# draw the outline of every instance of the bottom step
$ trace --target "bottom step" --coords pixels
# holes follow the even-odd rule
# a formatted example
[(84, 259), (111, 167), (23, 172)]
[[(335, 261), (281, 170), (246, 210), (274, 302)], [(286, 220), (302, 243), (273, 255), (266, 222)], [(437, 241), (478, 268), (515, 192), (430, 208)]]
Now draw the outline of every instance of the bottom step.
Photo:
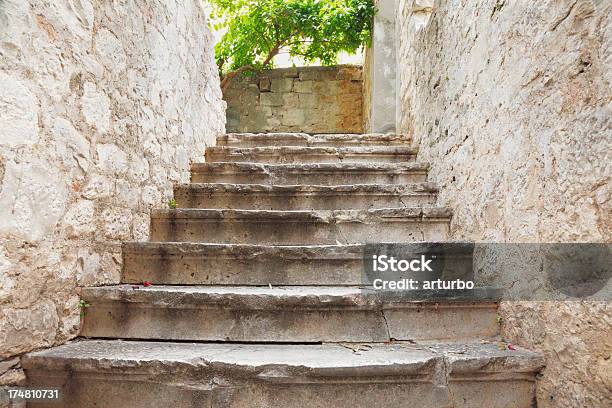
[(186, 343), (90, 340), (74, 342), (55, 348), (26, 355), (21, 360), (32, 388), (62, 388), (62, 407), (247, 407), (251, 408), (294, 407), (397, 407), (442, 408), (447, 407), (528, 408), (533, 406), (535, 373), (542, 367), (542, 357), (526, 350), (499, 350), (496, 344), (462, 343), (325, 344), (321, 345), (250, 345), (226, 343)]

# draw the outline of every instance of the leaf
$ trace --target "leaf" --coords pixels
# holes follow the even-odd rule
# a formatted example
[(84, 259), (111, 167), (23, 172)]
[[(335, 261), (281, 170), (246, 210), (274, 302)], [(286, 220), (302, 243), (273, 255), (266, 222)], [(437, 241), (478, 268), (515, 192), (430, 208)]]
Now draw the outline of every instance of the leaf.
[(357, 353), (360, 351), (368, 351), (372, 349), (372, 346), (367, 344), (347, 343), (337, 343), (341, 346), (347, 348), (351, 350), (355, 353)]

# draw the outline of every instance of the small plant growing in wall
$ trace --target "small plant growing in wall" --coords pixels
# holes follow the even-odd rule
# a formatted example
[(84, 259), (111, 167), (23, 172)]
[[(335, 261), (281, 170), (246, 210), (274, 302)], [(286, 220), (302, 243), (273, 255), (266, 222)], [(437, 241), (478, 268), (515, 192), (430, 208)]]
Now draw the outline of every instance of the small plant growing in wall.
[(340, 52), (354, 53), (361, 47), (370, 43), (373, 20), (376, 10), (373, 0), (210, 0), (213, 10), (212, 17), (213, 29), (226, 31), (216, 48), (216, 59), (222, 79), (222, 88), (225, 89), (233, 78), (244, 72), (274, 68), (274, 57), (281, 53), (287, 53), (293, 57), (300, 57), (308, 63), (319, 62), (324, 65), (336, 64)]
[(171, 199), (168, 201), (168, 205), (169, 209), (176, 209), (177, 207), (177, 203), (175, 199)]
[(81, 299), (79, 302), (78, 306), (80, 311), (80, 317), (82, 318), (84, 317), (86, 313), (86, 309), (90, 307), (92, 305), (85, 300)]

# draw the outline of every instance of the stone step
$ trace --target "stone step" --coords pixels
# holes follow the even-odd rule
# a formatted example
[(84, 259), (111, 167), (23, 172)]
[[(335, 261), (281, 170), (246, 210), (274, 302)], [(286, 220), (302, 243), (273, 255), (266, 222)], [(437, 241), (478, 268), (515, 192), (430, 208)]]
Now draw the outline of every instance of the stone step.
[[(123, 244), (123, 260), (122, 283), (141, 283), (145, 281), (166, 285), (205, 285), (274, 286), (357, 286), (370, 283), (364, 269), (364, 261), (369, 259), (373, 248), (363, 244), (341, 245), (275, 246), (269, 245), (217, 244), (181, 242), (129, 242)], [(464, 272), (461, 276), (450, 266), (446, 268), (437, 267), (442, 279), (452, 280), (458, 278), (465, 280), (470, 276)], [(411, 244), (414, 253), (423, 253), (421, 243)], [(457, 261), (447, 261), (456, 267)]]
[[(285, 407), (290, 408), (364, 408), (369, 407), (402, 408), (408, 406), (422, 408), (531, 408), (534, 395), (534, 379), (544, 362), (540, 355), (520, 348), (514, 351), (498, 349), (495, 344), (463, 343), (277, 345), (155, 342), (107, 340), (73, 341), (58, 347), (28, 354), (21, 359), (31, 387), (43, 389), (60, 388), (63, 399), (61, 406), (65, 408), (97, 407), (102, 408), (128, 407), (133, 408), (168, 407), (255, 408)], [(35, 406), (58, 407), (56, 403)]]
[(409, 146), (410, 139), (402, 135), (386, 134), (315, 134), (313, 135), (305, 133), (232, 133), (217, 137), (217, 146), (244, 147), (283, 146), (328, 146), (335, 147), (358, 146)]
[(486, 289), (480, 289), (477, 302), (461, 295), (433, 300), (412, 300), (387, 292), (368, 290), (357, 287), (311, 286), (262, 287), (222, 286), (147, 286), (117, 285), (113, 286), (83, 288), (81, 297), (91, 305), (87, 309), (81, 333), (84, 337), (204, 341), (268, 342), (383, 342), (392, 340), (456, 340), (494, 337), (499, 333), (496, 318), (497, 305), (494, 299), (486, 300)]
[(177, 185), (174, 190), (174, 195), (179, 208), (203, 208), (281, 210), (356, 209), (398, 207), (409, 207), (435, 204), (437, 189), (433, 183), (422, 183), (403, 185), (388, 185), (366, 184), (325, 186), (315, 185), (269, 185), (255, 184), (194, 183)]
[(123, 244), (123, 261), (122, 282), (127, 283), (138, 283), (149, 281), (157, 284), (178, 285), (275, 285), (358, 285), (362, 284), (364, 245), (294, 246), (279, 246), (153, 242), (147, 243), (133, 242)]
[(242, 148), (232, 147), (215, 146), (206, 148), (205, 158), (207, 162), (247, 162), (270, 163), (330, 163), (351, 162), (370, 163), (374, 162), (399, 163), (412, 161), (416, 158), (417, 150), (411, 147), (383, 146), (335, 147), (319, 147), (285, 146)]
[(152, 241), (195, 242), (253, 244), (306, 245), (343, 244), (373, 242), (392, 242), (441, 241), (447, 239), (451, 215), (449, 209), (434, 207), (414, 207), (359, 210), (326, 210), (292, 211), (191, 209), (163, 210), (152, 211), (150, 236)]
[(429, 166), (423, 163), (330, 163), (286, 164), (235, 163), (222, 162), (218, 163), (195, 163), (191, 166), (192, 182), (197, 183), (245, 183), (268, 184), (302, 184), (325, 185), (341, 185), (352, 184), (356, 182), (372, 184), (400, 184), (422, 182), (426, 180), (427, 173)]

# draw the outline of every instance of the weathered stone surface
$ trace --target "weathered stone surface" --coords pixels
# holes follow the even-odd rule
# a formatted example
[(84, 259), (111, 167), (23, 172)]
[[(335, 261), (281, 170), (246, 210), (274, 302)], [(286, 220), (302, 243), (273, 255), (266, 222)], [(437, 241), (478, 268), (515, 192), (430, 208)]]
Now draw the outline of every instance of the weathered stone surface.
[(356, 162), (400, 163), (414, 160), (418, 150), (408, 147), (388, 146), (340, 147), (271, 146), (267, 147), (240, 148), (232, 147), (215, 146), (206, 148), (206, 161), (211, 162), (238, 162), (281, 163), (323, 163)]
[(417, 301), (386, 296), (382, 293), (351, 287), (321, 286), (275, 287), (171, 286), (157, 285), (135, 289), (130, 285), (83, 288), (82, 297), (90, 304), (81, 334), (88, 337), (184, 340), (281, 342), (328, 342), (349, 341), (382, 342), (391, 340), (490, 338), (498, 334), (499, 327), (496, 321), (496, 304), (492, 302), (473, 303), (466, 300), (441, 299), (434, 301)]
[[(0, 355), (7, 356), (61, 343), (77, 334), (79, 322), (77, 284), (118, 283), (121, 258), (118, 253), (120, 239), (144, 238), (135, 223), (148, 215), (149, 206), (161, 206), (172, 194), (172, 183), (189, 181), (189, 160), (203, 161), (204, 146), (212, 144), (224, 128), (224, 108), (206, 15), (199, 1), (186, 1), (176, 8), (161, 0), (118, 2), (79, 0), (34, 1), (6, 0), (0, 3)], [(143, 203), (139, 199), (145, 191), (152, 192)]]
[(2, 134), (2, 142), (8, 146), (30, 145), (35, 143), (39, 140), (37, 116), (38, 113), (36, 97), (22, 81), (18, 80), (4, 72), (0, 72), (0, 87), (3, 91), (0, 97), (0, 111), (4, 113), (0, 117), (0, 134)]
[(344, 147), (356, 145), (361, 146), (368, 145), (379, 146), (400, 145), (410, 145), (410, 140), (404, 136), (391, 134), (316, 134), (312, 135), (305, 133), (231, 133), (217, 137), (217, 146), (243, 147), (288, 146), (321, 146)]
[(370, 46), (366, 48), (365, 53), (363, 72), (364, 80), (363, 112), (364, 120), (364, 131), (371, 132), (392, 132), (396, 130), (397, 91), (397, 69), (398, 71), (396, 29), (396, 1), (376, 0), (378, 10), (373, 22), (372, 40)]
[(380, 242), (383, 236), (385, 242), (439, 241), (446, 239), (451, 215), (450, 210), (443, 208), (400, 208), (356, 210), (278, 211), (254, 210), (217, 210), (199, 209), (157, 210), (152, 213), (151, 230), (151, 241), (205, 242), (290, 245), (313, 244), (342, 244), (372, 242)]
[[(440, 204), (453, 207), (452, 237), (456, 239), (507, 242), (612, 242), (610, 178), (611, 168), (610, 106), (612, 73), (610, 66), (612, 7), (610, 1), (542, 1), (538, 2), (486, 0), (467, 2), (458, 8), (452, 1), (398, 1), (400, 64), (401, 132), (411, 135), (420, 149), (419, 158), (432, 163), (431, 180), (440, 183)], [(538, 407), (610, 407), (610, 359), (610, 307), (606, 304), (589, 302), (549, 303), (505, 303), (502, 308), (505, 335), (513, 341), (544, 351), (548, 359), (546, 369), (538, 384)]]
[(264, 71), (251, 77), (235, 78), (224, 92), (224, 98), (228, 105), (227, 132), (272, 132), (345, 133), (349, 132), (358, 133), (362, 132), (362, 95), (361, 66), (333, 66), (331, 67), (299, 67)]
[(399, 35), (404, 70), (400, 73), (403, 119), (399, 130), (413, 137), (421, 159), (432, 163), (432, 180), (440, 183), (442, 202), (457, 210), (452, 229), (457, 238), (521, 242), (608, 242), (612, 240), (611, 205), (609, 183), (612, 166), (607, 154), (612, 148), (610, 133), (610, 82), (609, 55), (612, 6), (607, 2), (582, 0), (572, 3), (546, 1), (532, 7), (523, 2), (507, 2), (503, 5), (493, 0), (482, 0), (465, 7), (454, 7), (448, 2), (436, 1), (428, 11), (413, 11), (408, 1), (399, 5), (401, 28)]
[(141, 283), (146, 280), (158, 284), (171, 284), (264, 285), (358, 285), (362, 283), (364, 245), (291, 246), (236, 245), (224, 244), (174, 243), (140, 243), (135, 242), (123, 244), (123, 261), (122, 283)]
[(291, 184), (338, 185), (354, 184), (356, 180), (362, 183), (396, 184), (419, 182), (425, 181), (429, 165), (421, 163), (317, 163), (295, 164), (270, 164), (234, 162), (232, 163), (197, 163), (192, 165), (192, 182), (198, 183), (209, 182), (226, 183)]
[(437, 190), (432, 183), (424, 183), (404, 185), (386, 185), (368, 184), (324, 186), (310, 185), (274, 185), (252, 184), (231, 184), (217, 183), (215, 184), (184, 184), (175, 186), (174, 195), (180, 208), (258, 209), (267, 210), (347, 209), (405, 207), (413, 207), (423, 205), (431, 205), (435, 203)]
[(612, 341), (610, 334), (612, 323), (612, 307), (611, 302), (575, 301), (565, 302), (502, 302), (499, 315), (503, 316), (502, 329), (505, 336), (522, 345), (527, 345), (545, 355), (546, 367), (542, 372), (537, 385), (539, 406), (550, 407), (573, 407), (577, 406), (608, 407), (612, 401), (609, 391), (612, 370), (611, 365)]
[[(500, 351), (492, 344), (414, 344), (410, 343), (335, 345), (240, 345), (107, 341), (97, 340), (71, 343), (55, 349), (30, 354), (23, 359), (31, 384), (42, 387), (61, 386), (70, 371), (71, 385), (63, 389), (66, 397), (64, 404), (67, 408), (87, 406), (91, 401), (102, 407), (120, 406), (145, 407), (164, 405), (227, 407), (260, 407), (281, 406), (301, 408), (307, 400), (309, 407), (364, 407), (369, 406), (406, 407), (407, 400), (421, 408), (485, 406), (489, 408), (530, 408), (531, 396), (524, 391), (533, 385), (533, 374), (543, 365), (540, 356), (524, 350)], [(446, 366), (456, 367), (457, 358), (471, 361), (470, 368), (459, 377)], [(464, 378), (469, 374), (475, 381)]]
[[(297, 407), (350, 406), (403, 406), (407, 400), (423, 408), (449, 406), (529, 407), (532, 399), (534, 374), (541, 366), (538, 356), (520, 351), (499, 351), (496, 344), (417, 344), (415, 340), (491, 339), (498, 335), (496, 294), (488, 288), (478, 288), (478, 302), (463, 294), (420, 294), (410, 297), (367, 290), (357, 286), (363, 267), (363, 245), (290, 246), (286, 244), (388, 241), (408, 242), (446, 239), (450, 214), (449, 209), (388, 201), (417, 194), (430, 196), (436, 190), (432, 184), (398, 184), (398, 177), (425, 177), (426, 166), (416, 164), (346, 163), (275, 165), (255, 163), (223, 163), (204, 166), (204, 173), (263, 175), (286, 183), (292, 177), (305, 177), (305, 172), (328, 181), (346, 179), (346, 185), (186, 184), (176, 188), (179, 205), (221, 207), (327, 205), (334, 209), (345, 205), (333, 197), (346, 196), (347, 210), (280, 211), (219, 209), (156, 210), (152, 215), (151, 238), (189, 243), (124, 244), (124, 282), (153, 281), (153, 285), (125, 285), (82, 288), (81, 296), (88, 304), (80, 333), (87, 337), (204, 341), (290, 343), (342, 341), (380, 343), (376, 345), (320, 345), (316, 346), (189, 344), (137, 342), (86, 342), (62, 349), (26, 356), (24, 362), (31, 386), (62, 387), (66, 397), (63, 406), (111, 405), (158, 406), (165, 398), (183, 406), (256, 407), (282, 406)], [(246, 151), (323, 155), (358, 152), (364, 159), (379, 160), (380, 152), (396, 154), (399, 148), (389, 136), (390, 146), (253, 148)], [(120, 207), (103, 213), (111, 221), (100, 233), (114, 237), (124, 236), (127, 222)], [(81, 282), (86, 282), (98, 264), (104, 264), (104, 257), (85, 262), (81, 254)], [(355, 184), (355, 177), (364, 174), (371, 179), (388, 177), (396, 184)], [(354, 136), (317, 136), (314, 145), (334, 139), (354, 144)], [(155, 205), (156, 190), (146, 189), (139, 197), (146, 205)], [(385, 197), (390, 208), (353, 209), (361, 205), (383, 205), (375, 196)], [(250, 243), (259, 245), (198, 244), (193, 241)], [(278, 136), (277, 144), (304, 137)], [(162, 158), (175, 149), (162, 146), (159, 151)], [(353, 358), (370, 352), (369, 358)], [(313, 198), (324, 201), (306, 203)], [(183, 286), (192, 283), (208, 286)], [(115, 188), (127, 188), (116, 182)]]

